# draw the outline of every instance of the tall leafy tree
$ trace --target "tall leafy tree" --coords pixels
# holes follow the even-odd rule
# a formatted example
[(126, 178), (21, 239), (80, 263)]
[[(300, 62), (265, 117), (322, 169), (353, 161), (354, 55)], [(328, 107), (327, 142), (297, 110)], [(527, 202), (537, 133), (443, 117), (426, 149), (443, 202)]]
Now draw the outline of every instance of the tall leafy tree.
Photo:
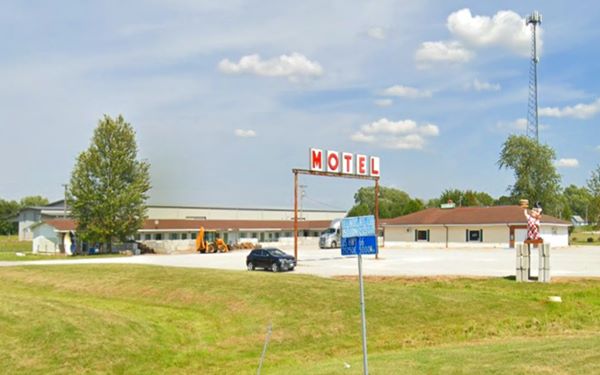
[(575, 185), (571, 184), (565, 188), (563, 194), (565, 202), (569, 205), (570, 210), (573, 215), (578, 215), (583, 218), (587, 219), (586, 217), (592, 197), (589, 190), (584, 187), (579, 187)]
[(38, 195), (36, 196), (29, 196), (25, 197), (20, 200), (20, 205), (22, 208), (27, 207), (45, 206), (49, 204), (49, 202), (47, 198)]
[(504, 196), (504, 195), (494, 200), (493, 205), (498, 206), (510, 205), (514, 205), (518, 204), (519, 199), (517, 199), (511, 196)]
[[(418, 199), (413, 199), (405, 192), (394, 188), (380, 187), (379, 206), (379, 218), (391, 218), (403, 215), (420, 210), (424, 208), (424, 203)], [(366, 188), (360, 188), (355, 195), (355, 204), (349, 212), (347, 216), (358, 216), (374, 214), (375, 206), (375, 191), (373, 186)]]
[(18, 229), (18, 225), (13, 219), (18, 215), (20, 208), (19, 203), (15, 201), (9, 200), (0, 199), (0, 235), (12, 235), (17, 233)]
[(441, 204), (441, 202), (439, 198), (432, 198), (428, 200), (426, 204), (426, 208), (439, 208)]
[(68, 194), (68, 202), (73, 216), (78, 222), (78, 233), (89, 242), (104, 244), (110, 249), (114, 241), (123, 241), (134, 235), (142, 226), (145, 218), (146, 204), (150, 187), (149, 163), (137, 159), (137, 148), (134, 129), (120, 115), (115, 119), (105, 115), (96, 128), (89, 148), (78, 156), (71, 178)]
[(457, 205), (458, 206), (462, 205), (461, 204), (461, 197), (463, 196), (463, 192), (461, 190), (457, 189), (447, 189), (442, 192), (442, 193), (439, 198), (439, 200), (441, 204), (448, 203), (451, 201)]
[(537, 143), (536, 141), (524, 136), (510, 135), (503, 145), (498, 162), (499, 168), (513, 170), (516, 182), (508, 188), (513, 199), (527, 199), (531, 202), (540, 201), (544, 206), (544, 211), (556, 215), (561, 209), (559, 202), (561, 192), (560, 185), (561, 179), (553, 163), (555, 159), (555, 152), (551, 147)]
[(600, 226), (600, 164), (592, 171), (591, 176), (587, 181), (587, 187), (591, 197), (589, 205), (589, 221), (594, 223), (598, 226)]
[(488, 194), (484, 192), (479, 192), (472, 190), (468, 190), (462, 191), (458, 189), (448, 189), (443, 191), (439, 199), (440, 202), (445, 203), (451, 200), (453, 202), (458, 206), (490, 206), (494, 203), (494, 199)]

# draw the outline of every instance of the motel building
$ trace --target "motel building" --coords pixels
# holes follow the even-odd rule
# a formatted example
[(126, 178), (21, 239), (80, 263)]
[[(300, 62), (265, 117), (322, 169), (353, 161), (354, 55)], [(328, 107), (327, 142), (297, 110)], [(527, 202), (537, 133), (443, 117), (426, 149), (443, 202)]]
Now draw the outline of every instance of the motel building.
[[(147, 220), (135, 236), (135, 240), (142, 243), (160, 253), (174, 253), (194, 250), (196, 237), (200, 227), (205, 228), (205, 240), (212, 241), (218, 237), (231, 244), (245, 242), (260, 243), (264, 246), (284, 246), (293, 244), (294, 210), (273, 208), (246, 208), (149, 205), (147, 209)], [(29, 207), (24, 209), (19, 216), (19, 239), (32, 241), (32, 250), (36, 253), (65, 253), (65, 244), (74, 243), (80, 247), (76, 231), (76, 223), (69, 215), (69, 211), (64, 209), (64, 201), (57, 201), (46, 207)], [(319, 234), (327, 228), (333, 219), (341, 218), (346, 215), (346, 211), (304, 209), (299, 214), (298, 228), (299, 244), (318, 247)]]
[[(392, 219), (388, 219), (383, 221), (385, 247), (447, 247), (491, 247), (514, 248), (516, 243), (522, 243), (527, 237), (527, 224), (523, 208), (516, 206), (466, 207), (454, 207), (450, 205), (446, 208), (431, 208)], [(571, 223), (548, 215), (542, 215), (540, 233), (545, 242), (554, 247), (564, 247), (569, 245), (568, 229)]]

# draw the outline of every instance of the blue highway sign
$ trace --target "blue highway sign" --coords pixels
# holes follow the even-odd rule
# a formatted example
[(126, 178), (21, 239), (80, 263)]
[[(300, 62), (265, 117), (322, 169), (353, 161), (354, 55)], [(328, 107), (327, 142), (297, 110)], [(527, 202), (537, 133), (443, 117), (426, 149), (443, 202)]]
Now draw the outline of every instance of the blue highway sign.
[(375, 236), (375, 219), (373, 215), (368, 216), (364, 216), (352, 217), (342, 219), (341, 223), (342, 233), (342, 238), (355, 237)]
[(377, 242), (375, 236), (361, 236), (359, 237), (342, 237), (341, 246), (341, 255), (362, 255), (377, 254)]

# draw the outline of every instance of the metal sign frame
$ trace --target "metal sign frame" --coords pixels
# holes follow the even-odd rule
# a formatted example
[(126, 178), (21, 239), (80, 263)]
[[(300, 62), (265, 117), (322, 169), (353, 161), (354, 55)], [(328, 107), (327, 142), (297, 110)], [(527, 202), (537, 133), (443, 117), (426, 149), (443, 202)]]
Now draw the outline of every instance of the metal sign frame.
[[(374, 210), (376, 234), (376, 238), (378, 238), (379, 228), (379, 182), (380, 176), (369, 176), (345, 174), (338, 172), (333, 172), (315, 171), (304, 169), (292, 169), (292, 173), (294, 174), (294, 256), (298, 262), (298, 175), (300, 174), (331, 177), (357, 179), (375, 181), (375, 205)], [(375, 256), (378, 260), (378, 250)]]

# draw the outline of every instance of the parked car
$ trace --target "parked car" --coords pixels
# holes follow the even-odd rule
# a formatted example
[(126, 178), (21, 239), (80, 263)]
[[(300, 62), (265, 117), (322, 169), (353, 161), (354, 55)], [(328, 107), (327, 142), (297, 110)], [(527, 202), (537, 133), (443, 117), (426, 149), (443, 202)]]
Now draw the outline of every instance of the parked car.
[(276, 248), (265, 248), (263, 249), (256, 249), (251, 251), (247, 257), (246, 260), (247, 269), (251, 271), (257, 268), (269, 269), (274, 272), (289, 270), (292, 271), (296, 265), (296, 258)]

